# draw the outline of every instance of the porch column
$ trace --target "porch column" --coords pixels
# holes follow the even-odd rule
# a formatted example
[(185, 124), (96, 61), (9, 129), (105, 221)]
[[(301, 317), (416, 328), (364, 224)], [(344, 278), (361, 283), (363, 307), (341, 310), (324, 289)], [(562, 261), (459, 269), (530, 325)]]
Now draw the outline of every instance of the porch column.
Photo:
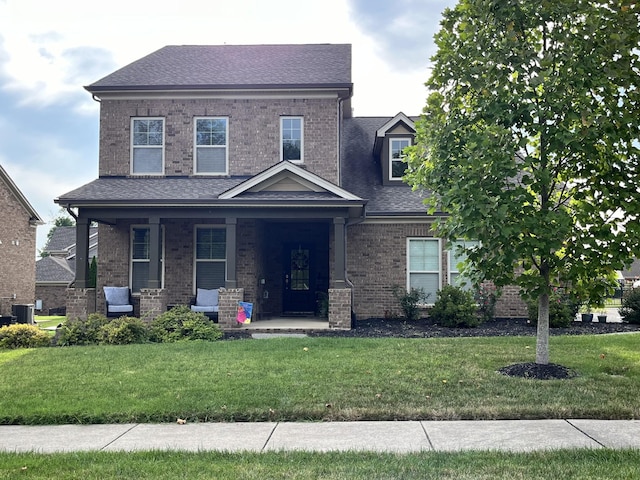
[(161, 246), (160, 223), (159, 217), (151, 217), (149, 220), (150, 233), (149, 240), (149, 273), (148, 288), (155, 289), (161, 288)]
[(89, 283), (89, 267), (88, 263), (89, 241), (89, 229), (90, 223), (88, 218), (78, 217), (76, 223), (76, 266), (75, 287), (83, 289), (88, 287)]
[(237, 229), (237, 218), (226, 218), (226, 276), (225, 287), (228, 289), (235, 289), (237, 285), (236, 257)]
[(334, 261), (333, 284), (333, 288), (346, 288), (346, 241), (345, 236), (346, 232), (345, 225), (345, 217), (336, 217), (334, 220)]

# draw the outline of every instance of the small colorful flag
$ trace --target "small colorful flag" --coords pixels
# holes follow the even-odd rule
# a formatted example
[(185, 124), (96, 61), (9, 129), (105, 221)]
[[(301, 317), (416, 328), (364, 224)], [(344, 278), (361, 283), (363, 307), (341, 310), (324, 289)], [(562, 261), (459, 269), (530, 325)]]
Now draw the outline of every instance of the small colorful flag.
[(253, 304), (248, 302), (238, 302), (237, 321), (239, 323), (247, 324), (251, 322), (251, 318), (252, 314)]

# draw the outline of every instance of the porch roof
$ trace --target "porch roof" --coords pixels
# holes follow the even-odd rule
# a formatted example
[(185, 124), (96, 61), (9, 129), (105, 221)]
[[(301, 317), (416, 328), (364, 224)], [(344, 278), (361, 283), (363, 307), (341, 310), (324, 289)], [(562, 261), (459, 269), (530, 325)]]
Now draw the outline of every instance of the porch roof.
[(64, 207), (108, 207), (112, 206), (140, 208), (155, 206), (170, 207), (201, 207), (284, 206), (333, 207), (340, 206), (351, 207), (357, 205), (362, 206), (367, 202), (361, 199), (347, 199), (329, 191), (246, 191), (232, 198), (219, 198), (223, 193), (245, 182), (249, 177), (222, 178), (176, 177), (142, 178), (130, 177), (101, 177), (57, 198), (55, 202)]

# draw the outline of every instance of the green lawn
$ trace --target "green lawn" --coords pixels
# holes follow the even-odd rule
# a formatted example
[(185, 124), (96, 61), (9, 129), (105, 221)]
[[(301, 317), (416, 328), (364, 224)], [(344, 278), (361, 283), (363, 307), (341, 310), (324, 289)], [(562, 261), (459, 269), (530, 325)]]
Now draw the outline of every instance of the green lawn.
[(640, 461), (640, 450), (576, 450), (514, 454), (496, 452), (426, 453), (400, 455), (371, 453), (312, 453), (298, 452), (233, 454), (214, 452), (189, 453), (183, 452), (157, 452), (113, 453), (97, 452), (48, 455), (34, 454), (0, 454), (0, 479), (64, 479), (103, 480), (127, 478), (160, 480), (171, 479), (263, 480), (268, 479), (348, 479), (352, 480), (397, 479), (454, 479), (458, 480), (541, 479), (559, 478), (563, 480), (584, 479), (628, 479), (637, 478)]
[(59, 325), (60, 323), (64, 324), (66, 321), (66, 316), (35, 316), (34, 319), (37, 325), (41, 328), (53, 327)]
[(640, 334), (551, 337), (551, 360), (574, 369), (579, 375), (571, 380), (538, 381), (506, 377), (495, 372), (501, 367), (535, 359), (535, 338), (529, 337), (417, 339), (297, 338), (109, 346), (52, 348), (0, 352), (0, 424), (34, 424), (174, 421), (178, 417), (194, 421), (246, 421), (440, 419), (584, 418), (621, 419), (640, 417)]
[[(640, 417), (640, 334), (551, 337), (552, 361), (573, 368), (579, 376), (565, 381), (541, 381), (510, 378), (495, 373), (498, 368), (514, 363), (533, 361), (536, 339), (529, 337), (434, 339), (369, 339), (323, 338), (252, 340), (121, 346), (77, 347), (0, 351), (0, 423), (33, 424), (99, 422), (174, 421), (178, 417), (204, 421), (265, 420), (312, 420), (492, 418), (557, 418), (561, 417), (632, 418)], [(62, 454), (0, 453), (0, 479), (115, 479), (122, 478), (153, 479), (203, 478), (230, 479), (448, 479), (606, 479), (635, 478), (640, 460), (640, 451), (604, 449), (525, 453), (481, 452), (407, 454), (274, 452), (265, 453), (179, 452), (150, 452), (122, 453), (91, 452)]]

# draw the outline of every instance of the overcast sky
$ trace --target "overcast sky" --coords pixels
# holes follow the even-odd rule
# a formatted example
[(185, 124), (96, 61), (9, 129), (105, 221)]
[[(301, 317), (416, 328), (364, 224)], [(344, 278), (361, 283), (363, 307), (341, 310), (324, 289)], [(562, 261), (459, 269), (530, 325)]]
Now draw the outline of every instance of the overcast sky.
[[(50, 222), (59, 212), (53, 199), (96, 178), (98, 163), (98, 105), (83, 88), (117, 69), (166, 45), (211, 44), (350, 43), (352, 48), (353, 109), (356, 116), (394, 115), (401, 111), (408, 115), (419, 115), (427, 99), (424, 84), (429, 74), (429, 57), (435, 53), (433, 39), (445, 7), (455, 5), (455, 0), (249, 0), (222, 1), (112, 0), (108, 2), (72, 0), (0, 0), (0, 163), (45, 221)], [(43, 248), (48, 225), (38, 227), (37, 249)]]

